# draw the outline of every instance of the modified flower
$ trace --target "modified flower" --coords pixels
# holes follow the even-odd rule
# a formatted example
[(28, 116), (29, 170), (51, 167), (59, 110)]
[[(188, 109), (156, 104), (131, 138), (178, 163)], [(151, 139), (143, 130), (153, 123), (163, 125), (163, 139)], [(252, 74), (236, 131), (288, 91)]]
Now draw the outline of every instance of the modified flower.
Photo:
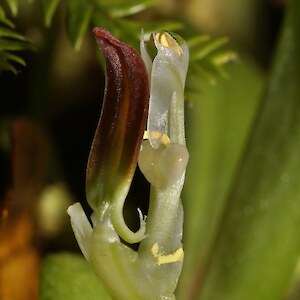
[[(94, 212), (91, 217), (92, 225), (88, 220), (80, 204), (76, 203), (68, 209), (73, 229), (80, 248), (96, 274), (101, 280), (113, 299), (127, 300), (141, 299), (145, 300), (168, 299), (175, 299), (174, 293), (181, 270), (183, 258), (182, 237), (183, 212), (180, 196), (184, 181), (186, 167), (188, 160), (188, 154), (185, 144), (184, 121), (184, 86), (188, 63), (188, 49), (184, 41), (166, 32), (152, 34), (157, 53), (153, 60), (148, 56), (147, 47), (143, 36), (141, 42), (141, 57), (129, 46), (119, 41), (104, 28), (94, 28), (93, 33), (104, 55), (106, 63), (106, 74), (105, 97), (100, 119), (94, 138), (88, 162), (86, 185), (87, 200)], [(140, 229), (135, 233), (126, 226), (123, 215), (123, 207), (135, 170), (137, 162), (146, 178), (151, 184), (150, 201), (147, 222), (140, 211)], [(125, 245), (122, 240), (128, 243), (140, 243), (138, 251), (133, 250)]]

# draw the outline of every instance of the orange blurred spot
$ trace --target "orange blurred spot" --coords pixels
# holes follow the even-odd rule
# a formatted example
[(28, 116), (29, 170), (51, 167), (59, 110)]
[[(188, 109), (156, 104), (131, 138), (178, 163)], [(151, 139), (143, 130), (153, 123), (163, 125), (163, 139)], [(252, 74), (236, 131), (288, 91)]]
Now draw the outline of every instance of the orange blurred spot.
[(6, 225), (0, 236), (0, 300), (38, 300), (38, 282), (40, 258), (33, 244), (33, 239), (34, 235), (33, 228), (33, 220), (28, 215), (24, 214), (17, 218), (11, 219)]

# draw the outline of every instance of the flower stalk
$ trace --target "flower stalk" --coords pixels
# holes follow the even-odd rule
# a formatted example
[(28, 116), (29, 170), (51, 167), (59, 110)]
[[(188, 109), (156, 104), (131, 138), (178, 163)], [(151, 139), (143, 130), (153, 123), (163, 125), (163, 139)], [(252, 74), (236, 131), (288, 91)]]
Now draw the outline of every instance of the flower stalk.
[[(104, 55), (106, 63), (106, 83), (104, 103), (92, 146), (88, 163), (86, 187), (88, 203), (94, 211), (91, 217), (91, 225), (78, 202), (68, 209), (75, 236), (82, 251), (95, 273), (101, 280), (113, 298), (118, 300), (129, 299), (157, 300), (162, 299), (175, 299), (174, 293), (181, 270), (183, 259), (182, 235), (183, 211), (180, 195), (183, 186), (188, 158), (188, 152), (185, 145), (184, 120), (184, 87), (188, 64), (188, 47), (183, 41), (166, 32), (152, 34), (157, 53), (153, 60), (149, 56), (146, 43), (143, 36), (141, 42), (141, 57), (129, 46), (117, 40), (104, 28), (95, 28), (93, 33)], [(151, 183), (150, 201), (147, 219), (139, 212), (141, 226), (137, 232), (132, 232), (125, 223), (122, 211), (137, 163), (145, 177)], [(124, 244), (122, 240), (128, 243), (139, 243), (138, 251), (133, 250)]]

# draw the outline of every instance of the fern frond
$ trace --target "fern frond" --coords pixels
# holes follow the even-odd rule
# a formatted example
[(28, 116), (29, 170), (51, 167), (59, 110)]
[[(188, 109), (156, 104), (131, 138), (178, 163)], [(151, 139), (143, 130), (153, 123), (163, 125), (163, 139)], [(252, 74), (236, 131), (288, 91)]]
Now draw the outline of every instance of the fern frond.
[[(27, 38), (22, 35), (16, 31), (15, 31), (13, 22), (9, 20), (6, 16), (4, 10), (0, 5), (0, 70), (8, 70), (16, 73), (17, 71), (14, 64), (25, 66), (26, 64), (24, 60), (20, 57), (12, 52), (33, 49), (32, 45)], [(11, 5), (13, 5), (15, 1), (10, 1)]]
[(205, 81), (212, 85), (216, 85), (219, 78), (227, 79), (230, 77), (225, 68), (229, 63), (237, 62), (238, 58), (238, 54), (232, 50), (228, 50), (227, 45), (229, 42), (228, 38), (213, 38), (207, 35), (199, 35), (188, 40), (190, 51), (190, 60), (191, 62), (187, 80), (186, 91), (187, 89), (186, 97), (188, 101), (197, 98), (201, 95), (201, 81)]

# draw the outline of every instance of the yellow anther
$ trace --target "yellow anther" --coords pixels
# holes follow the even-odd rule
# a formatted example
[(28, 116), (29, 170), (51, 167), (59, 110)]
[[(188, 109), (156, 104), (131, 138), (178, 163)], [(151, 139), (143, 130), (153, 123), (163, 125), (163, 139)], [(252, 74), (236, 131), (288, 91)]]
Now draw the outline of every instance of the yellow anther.
[(179, 55), (181, 55), (183, 54), (183, 50), (182, 49), (177, 42), (169, 33), (165, 32), (160, 32), (155, 35), (156, 38), (164, 47), (171, 48), (175, 49)]
[(151, 138), (155, 139), (159, 139), (160, 138), (162, 144), (166, 146), (171, 143), (171, 141), (169, 137), (165, 134), (161, 132), (157, 131), (153, 131), (150, 133), (149, 131), (145, 131), (143, 137), (144, 140), (149, 139), (149, 135), (151, 135)]
[(157, 258), (157, 264), (159, 265), (171, 263), (178, 262), (183, 260), (184, 252), (182, 248), (178, 248), (174, 253), (166, 255), (163, 255), (159, 254), (159, 248), (157, 243), (156, 243), (152, 246), (151, 251), (152, 253), (155, 258)]

